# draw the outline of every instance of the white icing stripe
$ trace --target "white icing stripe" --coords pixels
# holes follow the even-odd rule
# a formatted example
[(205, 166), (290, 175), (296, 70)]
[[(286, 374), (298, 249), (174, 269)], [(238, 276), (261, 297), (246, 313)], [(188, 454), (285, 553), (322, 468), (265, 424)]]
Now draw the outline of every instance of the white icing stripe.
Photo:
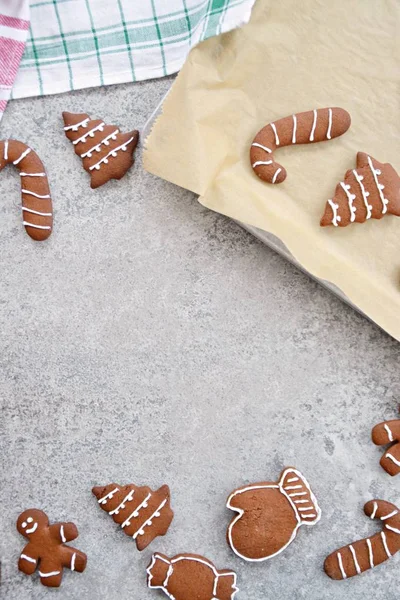
[(366, 191), (362, 182), (363, 181), (363, 177), (358, 174), (356, 170), (353, 170), (353, 173), (360, 187), (364, 203), (365, 206), (367, 211), (366, 218), (367, 220), (371, 218), (372, 212), (371, 214), (372, 207), (368, 202), (369, 192)]
[(392, 556), (390, 552), (387, 544), (386, 535), (384, 532), (381, 532), (381, 537), (384, 548), (388, 558), (389, 558)]
[(315, 108), (313, 112), (314, 113), (312, 129), (311, 130), (310, 137), (309, 139), (311, 142), (314, 141), (314, 135), (317, 122), (317, 111)]
[(23, 177), (45, 177), (46, 175), (46, 173), (28, 173), (20, 172), (20, 176)]
[(163, 586), (166, 587), (167, 587), (169, 579), (173, 572), (173, 566), (174, 565), (170, 564), (168, 569), (166, 578), (164, 582), (163, 581)]
[(340, 570), (342, 575), (342, 578), (345, 579), (347, 578), (346, 572), (345, 571), (343, 565), (341, 554), (342, 553), (338, 552), (337, 555), (339, 567)]
[(275, 183), (278, 176), (282, 169), (280, 168), (278, 168), (273, 177), (272, 182), (273, 183)]
[[(297, 504), (301, 504), (309, 502), (309, 498), (308, 500), (295, 500), (294, 503)], [(299, 493), (298, 495), (300, 495)]]
[(74, 552), (71, 559), (71, 571), (74, 571), (75, 569), (75, 563), (76, 557), (76, 553)]
[(296, 492), (298, 493), (289, 494), (290, 498), (295, 497), (307, 495), (307, 492), (299, 492), (301, 493)]
[(390, 428), (386, 423), (384, 426), (384, 427), (388, 435), (388, 438), (390, 442), (393, 442), (394, 440), (392, 432)]
[(292, 144), (296, 144), (296, 138), (297, 120), (296, 115), (293, 115), (293, 127), (292, 140)]
[(400, 467), (400, 461), (397, 460), (392, 454), (388, 453), (385, 456), (395, 464)]
[(87, 137), (94, 137), (94, 133), (99, 130), (99, 131), (103, 131), (105, 124), (106, 123), (102, 122), (99, 125), (87, 132), (80, 138), (76, 139), (78, 140), (73, 141), (73, 144), (76, 145), (81, 142), (85, 142)]
[(273, 161), (271, 160), (269, 161), (257, 161), (251, 166), (254, 168), (260, 165), (268, 165), (273, 163)]
[(273, 130), (275, 137), (275, 141), (277, 146), (279, 146), (280, 142), (276, 128), (275, 124), (273, 123), (271, 123), (271, 127)]
[(361, 569), (357, 559), (356, 552), (353, 546), (351, 545), (350, 544), (349, 548), (351, 552), (356, 570), (357, 574), (359, 574), (361, 573)]
[(109, 499), (112, 499), (113, 495), (120, 490), (118, 489), (120, 488), (116, 488), (110, 492), (103, 497), (98, 500), (98, 503), (101, 504), (106, 504)]
[(330, 204), (332, 210), (333, 216), (332, 221), (331, 221), (336, 228), (341, 220), (341, 218), (338, 214), (339, 205), (334, 202), (330, 199), (328, 199), (328, 203)]
[(349, 190), (350, 190), (350, 185), (345, 184), (344, 182), (340, 182), (340, 184), (345, 193), (347, 197), (349, 206), (350, 214), (350, 221), (354, 223), (356, 216), (356, 207), (353, 206), (353, 202), (356, 198), (356, 195), (351, 193)]
[[(52, 228), (49, 226), (44, 226), (36, 225), (26, 221), (23, 221), (23, 225), (26, 227), (31, 227), (36, 229), (49, 230)], [(27, 532), (28, 534), (28, 529)]]
[(328, 122), (327, 139), (330, 140), (331, 138), (332, 120), (332, 109), (330, 108), (329, 107), (328, 112), (329, 115)]
[(284, 489), (286, 490), (303, 489), (303, 486), (301, 485), (296, 485), (294, 486), (285, 486)]
[(120, 146), (115, 148), (111, 151), (97, 163), (89, 168), (89, 170), (93, 170), (94, 169), (99, 170), (102, 163), (108, 163), (108, 158), (111, 156), (115, 157), (117, 156), (117, 152), (122, 149), (125, 152), (129, 144), (133, 141), (134, 137), (131, 137), (129, 140)]
[(395, 510), (390, 513), (386, 515), (381, 517), (382, 522), (383, 521), (388, 519), (398, 514), (398, 510)]
[(22, 211), (29, 212), (29, 213), (39, 215), (39, 216), (50, 217), (52, 216), (52, 213), (45, 213), (41, 212), (22, 206)]
[(317, 516), (314, 512), (313, 514), (309, 515), (302, 515), (301, 517), (304, 519), (312, 519)]
[(152, 520), (153, 518), (157, 518), (160, 516), (160, 512), (169, 499), (167, 498), (166, 498), (153, 513), (136, 532), (132, 536), (134, 540), (136, 539), (138, 535), (143, 535), (144, 533), (144, 529), (147, 525), (151, 526), (152, 524)]
[(24, 151), (18, 159), (13, 162), (14, 165), (18, 165), (31, 151), (31, 150), (29, 147), (28, 149)]
[(314, 507), (312, 506), (308, 507), (299, 507), (298, 509), (300, 512), (314, 510)]
[(34, 564), (36, 564), (36, 559), (34, 559), (24, 554), (22, 554), (21, 553), (20, 558), (25, 560)]
[(132, 501), (134, 493), (134, 490), (131, 490), (128, 494), (123, 500), (117, 507), (117, 508), (113, 510), (108, 513), (109, 515), (118, 514), (121, 509), (124, 508), (125, 508), (125, 503)]
[(60, 573), (60, 571), (55, 571), (47, 573), (44, 573), (40, 571), (39, 572), (40, 577), (45, 578), (46, 578), (61, 574)]
[(40, 195), (28, 190), (24, 189), (21, 190), (22, 193), (27, 195), (31, 195), (37, 198), (42, 199), (49, 199), (50, 197), (50, 195)]
[(7, 140), (5, 141), (4, 150), (4, 160), (8, 161), (8, 149), (9, 141)]
[(118, 127), (115, 131), (102, 140), (96, 145), (88, 151), (82, 154), (81, 153), (81, 158), (89, 157), (90, 158), (92, 153), (96, 150), (100, 151), (101, 145), (109, 145), (109, 140), (112, 139), (116, 140), (116, 135), (120, 133)]
[(389, 525), (385, 525), (386, 529), (390, 529), (389, 530), (394, 532), (398, 534), (400, 534), (400, 529), (395, 528)]
[(367, 544), (369, 553), (369, 559), (370, 567), (373, 568), (374, 568), (374, 560), (371, 540), (369, 539), (366, 540)]
[(90, 119), (88, 118), (87, 118), (82, 121), (76, 124), (69, 126), (64, 127), (64, 131), (68, 131), (71, 130), (76, 131), (81, 127), (86, 127)]
[(375, 169), (372, 163), (370, 156), (368, 156), (368, 163), (374, 179), (382, 204), (382, 214), (385, 214), (387, 211), (387, 206), (389, 202), (384, 196), (383, 192), (381, 191), (384, 189), (384, 185), (380, 184), (377, 176), (381, 174), (381, 172), (379, 169)]
[(252, 143), (252, 146), (257, 147), (258, 147), (264, 150), (268, 153), (272, 153), (272, 150), (269, 148), (261, 144), (257, 143)]
[(377, 503), (375, 501), (373, 504), (373, 511), (370, 517), (372, 519), (374, 519), (375, 518), (378, 507)]
[[(35, 522), (33, 526), (31, 528), (26, 530), (27, 535), (28, 534), (31, 534), (35, 532), (37, 530), (38, 526), (39, 525)], [(25, 226), (25, 221), (24, 224)], [(32, 226), (35, 227), (37, 226)]]
[(146, 507), (146, 502), (150, 499), (151, 495), (150, 492), (146, 497), (129, 516), (126, 520), (122, 523), (121, 528), (123, 528), (130, 525), (130, 519), (132, 518), (136, 518), (138, 515), (141, 508)]
[(294, 478), (290, 478), (286, 481), (289, 483), (296, 482), (294, 481), (299, 481), (299, 478), (297, 477), (292, 477)]
[(60, 527), (60, 536), (63, 543), (67, 543), (65, 542), (67, 541), (64, 534), (64, 528), (62, 524)]

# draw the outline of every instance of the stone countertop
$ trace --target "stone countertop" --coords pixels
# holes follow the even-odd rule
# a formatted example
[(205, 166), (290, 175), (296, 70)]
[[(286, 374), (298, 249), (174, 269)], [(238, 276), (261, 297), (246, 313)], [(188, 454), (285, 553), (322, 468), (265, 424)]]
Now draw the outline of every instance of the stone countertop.
[[(171, 555), (184, 551), (206, 555), (220, 568), (230, 567), (238, 571), (239, 599), (398, 600), (399, 556), (366, 575), (344, 582), (330, 581), (321, 568), (328, 552), (377, 530), (362, 513), (363, 502), (376, 497), (399, 502), (400, 479), (388, 477), (379, 466), (381, 451), (370, 443), (370, 429), (379, 421), (396, 417), (400, 395), (398, 343), (226, 218), (204, 209), (191, 193), (143, 172), (139, 149), (136, 164), (124, 179), (91, 191), (88, 176), (63, 133), (61, 111), (87, 112), (127, 130), (142, 126), (171, 84), (169, 79), (11, 102), (1, 126), (1, 137), (20, 138), (37, 150), (48, 169), (55, 208), (55, 229), (47, 243), (34, 243), (25, 233), (20, 216), (19, 177), (10, 167), (1, 174), (0, 398), (1, 412), (0, 556), (2, 564), (0, 597), (8, 600), (45, 599), (50, 592), (33, 578), (17, 572), (17, 558), (25, 543), (14, 527), (18, 514), (29, 506), (44, 509), (53, 521), (71, 520), (81, 531), (74, 545), (88, 554), (88, 567), (83, 575), (66, 571), (58, 598), (66, 599), (150, 600), (164, 595), (147, 589), (145, 569), (154, 550)], [(323, 510), (322, 520), (313, 528), (301, 528), (295, 542), (280, 556), (266, 563), (248, 564), (235, 557), (225, 542), (226, 528), (233, 514), (225, 508), (226, 497), (234, 488), (249, 482), (276, 480), (285, 465), (296, 466), (308, 478)], [(111, 482), (170, 486), (175, 518), (166, 538), (158, 538), (139, 555), (134, 544), (96, 504), (90, 487)]]

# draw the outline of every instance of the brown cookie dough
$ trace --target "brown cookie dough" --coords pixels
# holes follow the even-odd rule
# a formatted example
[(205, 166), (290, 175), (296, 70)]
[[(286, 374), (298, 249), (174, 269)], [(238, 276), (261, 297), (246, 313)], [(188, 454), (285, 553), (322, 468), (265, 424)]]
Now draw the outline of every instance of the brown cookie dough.
[(374, 444), (381, 446), (391, 444), (389, 448), (385, 452), (382, 457), (380, 463), (383, 468), (389, 475), (394, 476), (400, 473), (400, 419), (383, 422), (375, 426), (372, 431), (372, 440)]

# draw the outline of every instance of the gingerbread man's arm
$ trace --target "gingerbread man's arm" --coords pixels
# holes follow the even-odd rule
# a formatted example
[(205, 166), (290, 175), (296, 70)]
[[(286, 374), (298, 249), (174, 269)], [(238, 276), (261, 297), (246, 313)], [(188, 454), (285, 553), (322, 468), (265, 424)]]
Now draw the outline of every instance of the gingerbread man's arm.
[(78, 535), (78, 530), (76, 526), (72, 523), (57, 523), (49, 526), (50, 532), (53, 538), (62, 543), (65, 543), (73, 540), (77, 538), (79, 534)]
[(18, 565), (19, 570), (28, 575), (32, 575), (35, 571), (38, 565), (39, 558), (39, 553), (35, 545), (30, 542), (24, 548), (20, 555)]

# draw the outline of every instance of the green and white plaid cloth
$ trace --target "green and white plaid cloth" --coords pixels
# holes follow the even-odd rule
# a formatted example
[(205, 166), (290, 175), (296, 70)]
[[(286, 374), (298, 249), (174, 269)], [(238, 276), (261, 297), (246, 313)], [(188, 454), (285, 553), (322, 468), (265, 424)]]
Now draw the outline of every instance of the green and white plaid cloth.
[(181, 67), (190, 49), (200, 41), (214, 35), (228, 31), (247, 22), (255, 0), (31, 0), (30, 5), (31, 30), (12, 94), (14, 98), (51, 94), (89, 87), (127, 82), (159, 77), (177, 72)]

